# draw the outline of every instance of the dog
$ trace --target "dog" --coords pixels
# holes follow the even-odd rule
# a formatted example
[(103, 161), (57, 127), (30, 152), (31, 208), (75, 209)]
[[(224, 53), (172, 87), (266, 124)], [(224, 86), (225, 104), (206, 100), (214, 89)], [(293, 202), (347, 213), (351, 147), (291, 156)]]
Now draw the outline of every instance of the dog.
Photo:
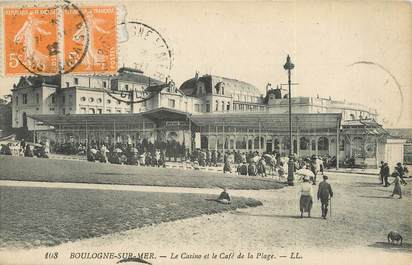
[(399, 233), (395, 231), (391, 231), (391, 233), (390, 231), (387, 237), (388, 239), (388, 243), (400, 245), (402, 245), (403, 238), (402, 237)]

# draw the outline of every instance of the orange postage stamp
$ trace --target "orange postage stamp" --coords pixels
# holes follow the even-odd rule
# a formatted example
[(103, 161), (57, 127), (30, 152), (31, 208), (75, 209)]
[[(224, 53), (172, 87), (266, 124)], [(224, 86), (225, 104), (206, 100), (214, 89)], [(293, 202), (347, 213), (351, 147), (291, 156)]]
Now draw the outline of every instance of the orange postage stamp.
[(4, 30), (5, 38), (4, 51), (5, 73), (9, 75), (17, 75), (34, 73), (43, 74), (52, 74), (57, 73), (58, 69), (57, 54), (58, 39), (57, 35), (57, 22), (56, 9), (52, 8), (35, 7), (31, 8), (4, 8)]
[(117, 42), (116, 23), (117, 17), (116, 12), (116, 8), (112, 6), (101, 6), (99, 7), (81, 7), (80, 10), (68, 9), (64, 9), (64, 66), (65, 70), (70, 69), (77, 62), (81, 61), (78, 66), (73, 69), (73, 73), (113, 73), (117, 71)]
[(96, 6), (78, 7), (70, 3), (49, 8), (45, 7), (4, 8), (4, 51), (5, 75), (26, 75), (30, 74), (43, 75), (52, 75), (68, 73), (115, 73), (117, 69), (117, 9), (113, 6)]

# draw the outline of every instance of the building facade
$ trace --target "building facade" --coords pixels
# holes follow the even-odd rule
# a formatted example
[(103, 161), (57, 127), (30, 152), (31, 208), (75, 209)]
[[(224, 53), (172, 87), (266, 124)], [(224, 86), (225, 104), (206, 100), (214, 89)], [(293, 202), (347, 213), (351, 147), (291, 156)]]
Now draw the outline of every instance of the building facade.
[[(179, 89), (170, 85), (146, 101), (140, 101), (146, 88), (152, 85), (161, 85), (165, 82), (153, 79), (134, 69), (123, 67), (114, 75), (65, 75), (47, 78), (37, 77), (22, 77), (13, 90), (12, 100), (13, 112), (12, 124), (14, 128), (26, 126), (31, 130), (39, 131), (46, 130), (47, 137), (59, 142), (73, 141), (87, 143), (91, 141), (108, 144), (125, 143), (136, 143), (144, 139), (153, 142), (177, 141), (190, 149), (196, 148), (226, 150), (277, 152), (287, 156), (290, 148), (299, 156), (324, 155), (339, 157), (343, 160), (353, 156), (360, 165), (377, 167), (379, 160), (387, 156), (381, 154), (388, 144), (389, 135), (375, 121), (378, 115), (376, 111), (360, 104), (321, 98), (303, 97), (292, 97), (292, 147), (290, 143), (288, 125), (288, 95), (282, 95), (282, 89), (272, 89), (268, 85), (265, 96), (254, 86), (244, 81), (211, 75), (200, 76), (196, 73), (195, 77), (183, 82)], [(371, 146), (370, 139), (357, 133), (347, 121), (359, 122), (358, 129), (374, 126), (380, 129)], [(365, 125), (365, 121), (373, 121), (373, 126), (369, 124)]]

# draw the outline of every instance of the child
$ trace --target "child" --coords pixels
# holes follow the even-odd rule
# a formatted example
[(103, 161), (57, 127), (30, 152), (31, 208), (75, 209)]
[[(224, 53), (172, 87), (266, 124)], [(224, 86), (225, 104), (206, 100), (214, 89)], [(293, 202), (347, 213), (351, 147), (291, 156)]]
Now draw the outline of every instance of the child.
[(221, 193), (216, 201), (220, 203), (227, 204), (231, 204), (231, 198), (229, 194), (227, 192), (226, 188), (223, 188), (223, 192)]

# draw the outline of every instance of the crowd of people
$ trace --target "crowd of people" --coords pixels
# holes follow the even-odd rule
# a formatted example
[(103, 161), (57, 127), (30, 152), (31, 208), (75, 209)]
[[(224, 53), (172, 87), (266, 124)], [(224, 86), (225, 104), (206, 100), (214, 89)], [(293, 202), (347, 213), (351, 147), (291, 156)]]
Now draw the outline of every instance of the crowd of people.
[[(391, 196), (394, 197), (394, 195), (398, 195), (400, 200), (402, 197), (402, 192), (401, 185), (407, 185), (407, 183), (404, 179), (408, 177), (409, 171), (407, 167), (398, 162), (392, 173), (390, 173), (390, 169), (388, 163), (383, 161), (381, 161), (380, 171), (379, 175), (380, 185), (381, 183), (384, 187), (388, 187), (393, 184), (394, 184), (394, 188)], [(390, 184), (389, 179), (389, 178), (391, 175), (394, 179)]]
[(28, 157), (49, 158), (50, 150), (50, 144), (48, 140), (40, 142), (41, 143), (26, 143), (24, 139), (20, 140), (22, 141), (16, 142), (10, 142), (6, 144), (2, 144), (1, 143), (0, 154), (4, 155), (23, 156)]

